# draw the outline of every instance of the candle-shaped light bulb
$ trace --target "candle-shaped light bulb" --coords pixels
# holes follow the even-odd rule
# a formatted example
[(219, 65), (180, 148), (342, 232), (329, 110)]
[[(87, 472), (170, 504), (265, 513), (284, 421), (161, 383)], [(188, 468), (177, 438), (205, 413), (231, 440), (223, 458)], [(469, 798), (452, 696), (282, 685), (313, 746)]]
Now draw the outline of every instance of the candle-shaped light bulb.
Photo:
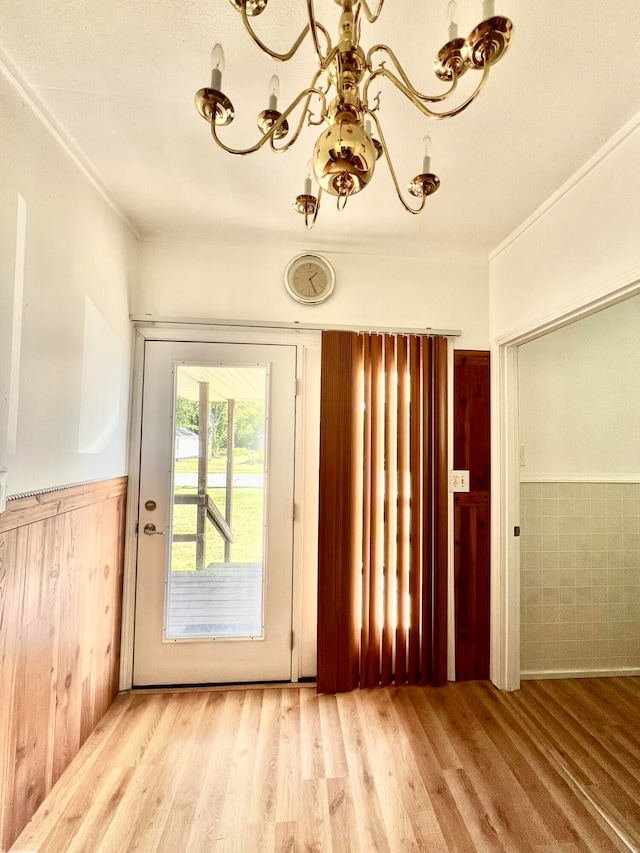
[(269, 85), (269, 103), (268, 110), (277, 111), (277, 102), (280, 92), (280, 82), (277, 75), (272, 75)]
[(422, 141), (423, 153), (423, 157), (422, 174), (430, 174), (431, 164), (432, 141), (430, 136), (426, 135)]
[(221, 44), (217, 43), (214, 47), (211, 54), (211, 65), (212, 69), (211, 76), (211, 89), (221, 91), (221, 85), (222, 75), (225, 65), (225, 61), (224, 52)]
[(483, 21), (494, 17), (495, 13), (495, 4), (494, 0), (483, 0)]
[(447, 16), (449, 23), (449, 33), (448, 37), (450, 42), (458, 38), (458, 30), (457, 17), (458, 9), (456, 0), (450, 0), (447, 9)]
[(372, 128), (371, 121), (369, 120), (365, 120), (365, 132), (370, 138), (372, 135)]
[(313, 161), (309, 160), (306, 165), (305, 169), (305, 173), (304, 194), (308, 196), (312, 196), (312, 175), (313, 167), (312, 162)]

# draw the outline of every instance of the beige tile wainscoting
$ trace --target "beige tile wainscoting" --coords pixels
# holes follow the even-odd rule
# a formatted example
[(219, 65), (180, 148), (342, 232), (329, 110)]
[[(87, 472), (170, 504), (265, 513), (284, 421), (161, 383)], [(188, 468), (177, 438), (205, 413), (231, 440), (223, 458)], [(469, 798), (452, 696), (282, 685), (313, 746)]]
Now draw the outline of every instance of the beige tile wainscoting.
[(523, 678), (591, 673), (598, 674), (640, 671), (640, 484), (625, 482), (522, 482), (521, 487), (521, 618), (521, 672)]

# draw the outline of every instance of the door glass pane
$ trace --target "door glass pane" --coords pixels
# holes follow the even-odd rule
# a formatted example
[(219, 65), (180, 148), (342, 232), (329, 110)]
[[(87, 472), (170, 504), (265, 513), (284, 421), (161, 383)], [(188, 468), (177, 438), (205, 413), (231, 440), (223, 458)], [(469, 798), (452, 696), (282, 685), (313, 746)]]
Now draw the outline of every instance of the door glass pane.
[(173, 640), (259, 638), (263, 636), (263, 607), (265, 504), (265, 436), (268, 371), (267, 366), (199, 365), (178, 364), (175, 369), (175, 433), (173, 475), (173, 500), (165, 630), (165, 638)]

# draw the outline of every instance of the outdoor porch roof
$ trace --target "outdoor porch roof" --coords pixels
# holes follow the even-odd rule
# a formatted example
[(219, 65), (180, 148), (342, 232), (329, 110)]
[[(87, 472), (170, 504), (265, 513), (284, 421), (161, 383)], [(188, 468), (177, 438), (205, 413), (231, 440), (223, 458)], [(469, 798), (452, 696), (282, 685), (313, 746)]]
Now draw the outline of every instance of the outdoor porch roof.
[(179, 396), (196, 402), (199, 398), (199, 382), (209, 382), (209, 401), (225, 401), (231, 399), (238, 401), (264, 400), (268, 365), (243, 366), (217, 365), (200, 365), (178, 364), (179, 373), (178, 390)]

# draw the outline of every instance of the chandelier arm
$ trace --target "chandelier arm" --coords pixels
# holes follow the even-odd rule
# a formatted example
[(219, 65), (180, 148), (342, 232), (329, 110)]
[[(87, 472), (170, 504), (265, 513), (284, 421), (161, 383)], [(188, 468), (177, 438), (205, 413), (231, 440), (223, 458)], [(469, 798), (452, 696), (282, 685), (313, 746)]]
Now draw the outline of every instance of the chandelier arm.
[(318, 216), (322, 194), (322, 189), (319, 185), (318, 192), (314, 213), (311, 221), (309, 221), (308, 214), (305, 208), (305, 226), (306, 230), (311, 230), (315, 224)]
[(323, 106), (322, 112), (326, 113), (326, 98), (324, 93), (320, 89), (314, 88), (309, 88), (302, 91), (294, 100), (256, 144), (245, 149), (235, 149), (228, 146), (220, 140), (217, 134), (215, 121), (211, 121), (211, 127), (212, 137), (219, 147), (228, 153), (241, 156), (250, 154), (259, 150), (266, 142), (271, 140), (276, 132), (285, 122), (288, 117), (303, 99), (315, 94), (321, 99)]
[[(326, 71), (329, 67), (335, 56), (339, 55), (339, 51), (338, 46), (332, 48), (329, 40), (329, 47), (331, 48), (328, 52), (326, 57), (320, 62), (320, 71)], [(319, 27), (322, 25), (318, 25)]]
[[(310, 87), (303, 110), (294, 135), (290, 138), (281, 146), (276, 146), (274, 136), (270, 141), (270, 146), (273, 151), (277, 153), (281, 153), (287, 151), (298, 139), (304, 125), (304, 120), (310, 112), (309, 107), (311, 99), (316, 91), (321, 91), (316, 88), (317, 81), (323, 72), (321, 68), (315, 74)], [(316, 124), (320, 124), (325, 120), (326, 100), (324, 101), (325, 109), (322, 113), (319, 121), (309, 123)]]
[[(276, 61), (285, 62), (291, 59), (295, 54), (309, 33), (311, 28), (309, 24), (305, 26), (289, 51), (285, 53), (279, 53), (271, 49), (261, 41), (253, 29), (250, 22), (247, 14), (246, 5), (242, 5), (241, 14), (245, 28), (256, 45), (265, 53)], [(321, 31), (327, 40), (329, 54), (331, 51), (331, 40), (329, 34), (324, 26), (314, 20), (314, 25), (316, 29)], [(322, 66), (323, 62), (320, 51), (318, 55)], [(314, 40), (317, 40), (317, 32)]]
[(383, 7), (385, 0), (378, 0), (378, 4), (375, 12), (373, 14), (370, 10), (368, 5), (367, 0), (361, 0), (361, 4), (366, 16), (369, 23), (375, 23), (379, 17)]
[[(459, 75), (452, 68), (452, 84), (443, 94), (436, 96), (432, 96), (421, 93), (415, 88), (392, 49), (383, 44), (379, 44), (370, 49), (367, 55), (367, 67), (372, 68), (371, 56), (378, 51), (384, 51), (389, 57), (394, 64), (399, 75), (406, 86), (413, 94), (417, 99), (431, 103), (436, 103), (441, 102), (449, 98), (453, 93), (457, 86)], [(384, 65), (382, 65), (373, 72), (371, 76), (381, 76), (377, 73), (384, 70)], [(365, 97), (369, 84), (369, 79), (365, 86), (364, 91)]]
[(431, 110), (406, 86), (393, 74), (384, 68), (380, 68), (370, 76), (364, 88), (363, 94), (366, 99), (366, 91), (371, 81), (377, 76), (383, 76), (390, 80), (413, 104), (420, 112), (429, 117), (435, 119), (445, 119), (458, 115), (476, 99), (484, 87), (489, 75), (490, 65), (485, 65), (481, 79), (475, 91), (466, 99), (454, 109), (441, 113)]
[(404, 208), (410, 213), (414, 215), (421, 213), (424, 208), (426, 201), (426, 195), (422, 196), (420, 206), (416, 209), (410, 206), (404, 198), (401, 191), (399, 184), (391, 159), (380, 123), (375, 113), (368, 112), (375, 124), (384, 155), (388, 164), (392, 179), (399, 199)]
[[(307, 7), (309, 19), (309, 27), (315, 49), (321, 69), (326, 69), (329, 56), (332, 52), (332, 46), (329, 34), (322, 24), (317, 21), (314, 10), (313, 0), (307, 0)], [(323, 57), (318, 38), (318, 30), (322, 31), (327, 41), (327, 55)]]

